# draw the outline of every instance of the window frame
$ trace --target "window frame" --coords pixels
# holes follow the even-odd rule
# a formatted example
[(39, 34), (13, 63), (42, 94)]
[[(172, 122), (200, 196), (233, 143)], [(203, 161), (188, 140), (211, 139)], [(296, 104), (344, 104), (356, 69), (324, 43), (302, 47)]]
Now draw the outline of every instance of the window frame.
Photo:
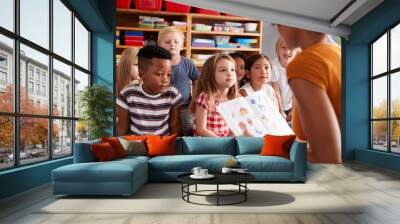
[[(71, 108), (71, 115), (60, 116), (53, 115), (53, 77), (54, 73), (53, 62), (53, 58), (71, 67), (71, 79), (70, 83), (71, 89), (71, 104), (74, 105), (77, 94), (74, 87), (75, 77), (75, 69), (87, 74), (89, 78), (88, 86), (92, 85), (91, 51), (92, 47), (91, 39), (92, 32), (84, 21), (72, 8), (65, 0), (59, 0), (67, 9), (71, 11), (71, 17), (69, 21), (71, 24), (71, 58), (68, 59), (54, 52), (53, 40), (53, 20), (54, 22), (53, 13), (53, 0), (47, 0), (49, 3), (49, 45), (48, 50), (40, 45), (29, 40), (20, 35), (20, 0), (13, 0), (14, 19), (14, 32), (0, 26), (0, 35), (12, 39), (13, 43), (12, 62), (11, 69), (14, 81), (14, 112), (0, 112), (0, 116), (8, 117), (12, 117), (13, 121), (13, 150), (14, 158), (13, 165), (9, 167), (0, 168), (0, 172), (6, 170), (14, 169), (16, 168), (45, 162), (50, 160), (63, 158), (72, 156), (74, 151), (75, 135), (75, 126), (80, 117), (75, 117), (75, 107)], [(42, 75), (44, 71), (41, 67), (39, 71), (39, 80), (36, 79), (36, 68), (27, 63), (26, 74), (26, 83), (27, 91), (29, 91), (28, 82), (33, 81), (34, 91), (36, 93), (35, 85), (40, 83), (40, 87), (45, 84), (45, 93), (48, 97), (48, 111), (46, 115), (20, 113), (20, 89), (21, 85), (20, 75), (21, 66), (20, 45), (23, 45), (48, 56), (48, 67), (46, 84), (42, 83)], [(41, 160), (37, 162), (21, 163), (20, 152), (20, 118), (43, 118), (47, 119), (48, 127), (47, 146), (48, 154)], [(58, 120), (67, 121), (71, 121), (71, 153), (67, 155), (57, 156), (53, 155), (55, 147), (53, 145), (53, 123)], [(75, 18), (79, 21), (88, 32), (88, 70), (75, 63)], [(33, 80), (30, 76), (31, 66), (33, 69)], [(40, 91), (39, 97), (43, 97), (42, 91)]]
[[(391, 39), (392, 37), (391, 32), (395, 27), (400, 26), (400, 21), (397, 21), (374, 39), (368, 44), (369, 48), (369, 100), (369, 127), (370, 125), (369, 132), (370, 130), (369, 139), (369, 150), (384, 152), (394, 154), (400, 154), (400, 152), (392, 152), (392, 121), (400, 121), (400, 117), (393, 117), (392, 114), (392, 97), (391, 99), (392, 85), (391, 81), (393, 76), (397, 74), (396, 73), (400, 72), (400, 67), (391, 69), (391, 50), (392, 52), (391, 43)], [(386, 81), (387, 91), (386, 95), (387, 99), (387, 103), (386, 108), (387, 112), (385, 118), (373, 118), (373, 96), (374, 90), (373, 81), (382, 77), (386, 77)], [(385, 33), (387, 36), (387, 53), (386, 51), (387, 58), (386, 71), (382, 73), (374, 75), (373, 72), (373, 44), (377, 42)], [(386, 143), (386, 151), (381, 150), (374, 148), (374, 141), (373, 122), (377, 121), (386, 121), (386, 136), (387, 134)]]

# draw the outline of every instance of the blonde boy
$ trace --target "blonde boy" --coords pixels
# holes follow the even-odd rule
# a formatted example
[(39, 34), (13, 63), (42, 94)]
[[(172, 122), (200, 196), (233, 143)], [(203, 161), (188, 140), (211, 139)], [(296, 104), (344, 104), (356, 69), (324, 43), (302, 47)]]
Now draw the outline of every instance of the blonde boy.
[(190, 80), (192, 83), (192, 88), (194, 88), (197, 80), (199, 76), (199, 73), (196, 67), (192, 61), (179, 54), (183, 48), (184, 44), (184, 34), (180, 30), (173, 26), (168, 27), (164, 28), (159, 32), (158, 39), (158, 45), (163, 48), (164, 48), (170, 52), (172, 57), (171, 63), (172, 67), (172, 75), (171, 82), (173, 86), (177, 88), (182, 95), (183, 99), (183, 103), (180, 114), (181, 118), (183, 135), (193, 135), (193, 115), (189, 111), (189, 106), (191, 102), (191, 87)]

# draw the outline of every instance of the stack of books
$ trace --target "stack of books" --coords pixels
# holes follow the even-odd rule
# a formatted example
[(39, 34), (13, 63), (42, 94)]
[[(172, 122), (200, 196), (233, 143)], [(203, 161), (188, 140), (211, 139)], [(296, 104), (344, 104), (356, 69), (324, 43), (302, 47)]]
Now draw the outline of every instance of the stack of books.
[(211, 48), (215, 47), (215, 41), (212, 39), (195, 38), (193, 38), (192, 41), (192, 47), (211, 47)]
[(176, 28), (181, 30), (182, 31), (186, 31), (187, 29), (187, 24), (186, 22), (178, 21), (173, 21), (171, 25), (175, 26)]
[(125, 31), (125, 37), (124, 42), (125, 40), (125, 45), (132, 46), (144, 46), (144, 32), (140, 31)]
[(138, 25), (140, 28), (162, 28), (166, 26), (168, 26), (168, 22), (165, 21), (164, 18), (147, 16), (139, 16), (139, 20)]

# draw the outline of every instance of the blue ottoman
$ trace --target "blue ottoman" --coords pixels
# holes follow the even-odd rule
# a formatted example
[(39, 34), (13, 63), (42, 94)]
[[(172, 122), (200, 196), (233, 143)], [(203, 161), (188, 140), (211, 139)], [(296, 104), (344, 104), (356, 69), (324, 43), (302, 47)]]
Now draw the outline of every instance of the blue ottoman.
[(148, 178), (148, 166), (147, 159), (139, 158), (126, 158), (126, 159), (104, 162), (75, 163), (58, 168), (52, 171), (53, 187), (53, 193), (56, 194), (81, 195), (131, 195), (136, 192), (139, 188), (147, 182)]

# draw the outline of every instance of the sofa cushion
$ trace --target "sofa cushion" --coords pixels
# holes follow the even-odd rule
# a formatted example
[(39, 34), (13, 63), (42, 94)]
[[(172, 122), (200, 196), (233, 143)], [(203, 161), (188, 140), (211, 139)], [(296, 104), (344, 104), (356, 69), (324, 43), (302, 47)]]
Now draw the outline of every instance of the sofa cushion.
[(283, 157), (289, 159), (289, 157), (290, 149), (296, 137), (295, 135), (276, 136), (268, 134), (264, 136), (264, 144), (262, 149), (260, 153), (260, 155), (265, 156), (278, 156)]
[(146, 141), (148, 150), (148, 156), (152, 157), (156, 156), (169, 155), (175, 155), (176, 153), (175, 142), (177, 138), (176, 134), (168, 136), (148, 136)]
[(124, 148), (120, 142), (118, 137), (104, 137), (100, 140), (103, 142), (107, 142), (111, 145), (114, 150), (115, 154), (117, 158), (121, 158), (125, 156), (126, 156), (126, 152)]
[(145, 141), (139, 140), (127, 140), (124, 138), (119, 137), (120, 142), (126, 152), (126, 155), (139, 155), (143, 156), (147, 155), (147, 150)]
[(237, 137), (236, 140), (237, 143), (236, 148), (236, 155), (253, 154), (259, 154), (262, 148), (264, 143), (263, 141), (263, 137)]
[(293, 163), (289, 160), (282, 157), (272, 156), (249, 155), (239, 155), (235, 157), (238, 161), (240, 167), (243, 168), (247, 168), (249, 172), (292, 172), (293, 170)]
[(142, 166), (146, 166), (145, 162), (138, 160), (131, 160), (130, 163), (118, 162), (111, 161), (107, 162), (85, 163), (80, 163), (67, 165), (53, 170), (53, 181), (66, 182), (126, 182), (131, 181), (132, 176), (132, 172)]
[(182, 137), (181, 147), (180, 152), (177, 152), (177, 154), (193, 155), (206, 154), (217, 154), (234, 155), (235, 151), (235, 142), (233, 137)]
[(101, 162), (104, 161), (108, 161), (113, 160), (118, 158), (115, 151), (110, 143), (106, 142), (104, 142), (97, 144), (93, 144), (91, 145), (91, 149), (96, 159), (96, 160)]
[(171, 172), (171, 171), (176, 172), (191, 172), (192, 167), (202, 167), (208, 169), (212, 172), (216, 172), (220, 170), (226, 164), (229, 159), (236, 159), (230, 155), (225, 155), (207, 154), (205, 155), (184, 155), (164, 156), (154, 157), (149, 160), (149, 170), (152, 172), (156, 171)]

